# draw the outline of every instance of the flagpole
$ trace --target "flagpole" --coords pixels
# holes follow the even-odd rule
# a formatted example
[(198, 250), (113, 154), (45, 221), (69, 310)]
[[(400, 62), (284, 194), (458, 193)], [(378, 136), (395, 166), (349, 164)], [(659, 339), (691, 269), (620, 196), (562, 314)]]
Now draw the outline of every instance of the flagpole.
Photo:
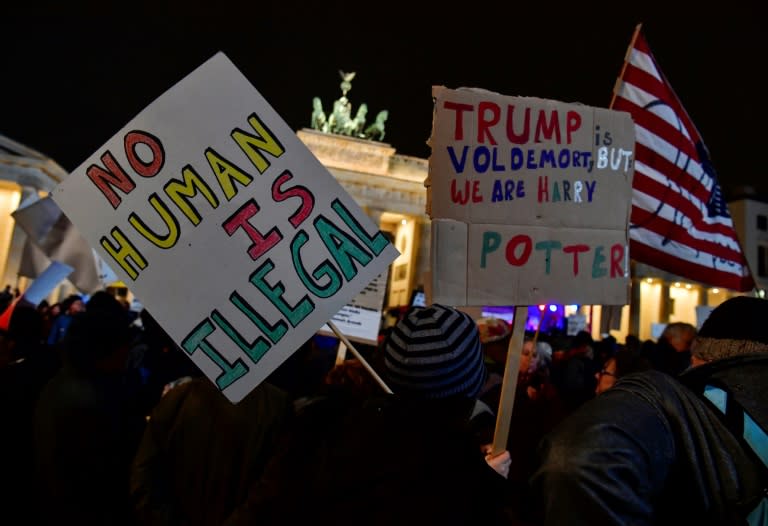
[(619, 75), (614, 86), (613, 92), (610, 104), (608, 109), (612, 109), (617, 95), (616, 94), (618, 90), (618, 83), (622, 82), (625, 72), (630, 60), (630, 56), (636, 40), (640, 33), (642, 27), (642, 23), (637, 24), (637, 25), (629, 45), (625, 54), (625, 60)]

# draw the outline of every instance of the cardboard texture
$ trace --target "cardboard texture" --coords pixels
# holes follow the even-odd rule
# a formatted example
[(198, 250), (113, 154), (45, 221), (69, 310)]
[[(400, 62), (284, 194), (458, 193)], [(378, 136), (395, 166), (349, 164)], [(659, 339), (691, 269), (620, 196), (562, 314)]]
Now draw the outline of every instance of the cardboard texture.
[(431, 259), (433, 283), (429, 302), (449, 305), (466, 305), (467, 281), (467, 224), (459, 221), (449, 220), (432, 221), (431, 230)]
[[(479, 89), (432, 87), (435, 100), (427, 192), (427, 211), (432, 219), (433, 301), (456, 305), (526, 305), (549, 302), (565, 303), (626, 304), (629, 299), (628, 219), (630, 215), (635, 135), (633, 122), (627, 113), (530, 97), (510, 97)], [(466, 266), (462, 269), (460, 253), (464, 253)]]
[(374, 278), (384, 272), (398, 253), (368, 217), (224, 54), (219, 53), (154, 101), (87, 160), (54, 190), (52, 197), (89, 242), (189, 356), (233, 403), (242, 399)]

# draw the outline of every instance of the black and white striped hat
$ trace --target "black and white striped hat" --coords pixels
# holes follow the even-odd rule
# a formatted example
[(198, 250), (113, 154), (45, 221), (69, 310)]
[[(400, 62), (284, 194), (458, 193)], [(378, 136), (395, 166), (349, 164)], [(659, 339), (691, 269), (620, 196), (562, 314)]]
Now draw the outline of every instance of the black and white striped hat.
[(487, 378), (478, 330), (474, 320), (467, 314), (449, 307), (435, 304), (428, 307), (413, 309), (395, 325), (384, 348), (384, 362), (389, 383), (395, 393), (414, 395), (424, 398), (443, 398), (456, 395), (474, 397), (478, 395)]

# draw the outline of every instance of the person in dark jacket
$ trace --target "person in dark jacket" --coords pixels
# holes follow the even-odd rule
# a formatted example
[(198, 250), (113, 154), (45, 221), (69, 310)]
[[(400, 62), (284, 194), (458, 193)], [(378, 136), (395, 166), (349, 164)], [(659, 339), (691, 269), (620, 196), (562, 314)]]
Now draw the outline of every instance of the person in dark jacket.
[(49, 332), (47, 342), (50, 345), (55, 345), (62, 341), (73, 319), (74, 315), (85, 310), (85, 304), (79, 295), (74, 294), (67, 297), (61, 304), (61, 313), (52, 321), (52, 325)]
[(7, 361), (0, 359), (0, 412), (3, 418), (2, 432), (0, 432), (0, 450), (4, 459), (0, 464), (0, 486), (3, 490), (3, 504), (0, 508), (0, 524), (11, 524), (21, 516), (26, 517), (30, 523), (34, 523), (35, 503), (33, 429), (33, 419), (36, 402), (43, 388), (60, 366), (58, 356), (44, 341), (43, 316), (32, 305), (18, 303), (12, 312), (7, 333), (0, 335), (0, 347), (8, 350)]
[(651, 364), (645, 356), (637, 350), (626, 348), (620, 348), (611, 356), (604, 363), (601, 370), (594, 375), (597, 381), (595, 394), (598, 395), (613, 387), (618, 379), (628, 374), (648, 370), (652, 368)]
[[(572, 414), (540, 443), (542, 463), (531, 482), (539, 498), (542, 525), (626, 524), (641, 525), (679, 524), (682, 515), (687, 523), (702, 525), (746, 524), (746, 518), (760, 508), (766, 482), (759, 454), (744, 441), (742, 426), (752, 420), (760, 430), (768, 429), (768, 392), (763, 381), (768, 372), (768, 301), (741, 295), (726, 301), (715, 309), (704, 323), (692, 347), (692, 368), (677, 378), (655, 370), (629, 374), (619, 379), (613, 386)], [(716, 407), (719, 400), (727, 409), (741, 408), (737, 418), (726, 415)], [(707, 395), (716, 388), (721, 395), (711, 398)], [(761, 448), (768, 447), (763, 432)]]
[(144, 423), (143, 417), (126, 410), (131, 404), (126, 395), (123, 375), (131, 337), (122, 306), (114, 299), (109, 307), (75, 314), (62, 342), (65, 364), (43, 389), (36, 407), (35, 430), (36, 471), (39, 483), (39, 509), (43, 514), (42, 524), (77, 524), (81, 526), (129, 525), (131, 515), (128, 500), (128, 479), (129, 469)]
[(300, 410), (283, 442), (284, 447), (268, 466), (263, 478), (253, 487), (247, 504), (231, 517), (226, 526), (245, 524), (280, 525), (299, 524), (441, 526), (480, 524), (488, 526), (503, 523), (505, 476), (509, 468), (509, 452), (487, 458), (483, 453), (471, 423), (478, 395), (487, 378), (477, 327), (470, 316), (452, 308), (434, 305), (424, 308), (415, 308), (396, 324), (384, 347), (382, 375), (394, 393), (370, 397), (340, 394), (344, 389), (301, 405)]
[(231, 403), (208, 378), (199, 376), (170, 389), (162, 398), (152, 413), (132, 467), (131, 494), (138, 525), (220, 526), (238, 505), (243, 502), (252, 483), (259, 478), (274, 449), (281, 426), (290, 410), (288, 395), (264, 381), (237, 404)]

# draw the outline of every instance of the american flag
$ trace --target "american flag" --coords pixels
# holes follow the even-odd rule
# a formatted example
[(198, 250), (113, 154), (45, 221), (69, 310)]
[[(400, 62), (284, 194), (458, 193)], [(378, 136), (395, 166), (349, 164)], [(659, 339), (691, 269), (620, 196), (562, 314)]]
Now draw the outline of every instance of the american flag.
[(636, 131), (635, 172), (633, 182), (633, 196), (630, 220), (630, 257), (635, 260), (701, 283), (741, 291), (754, 289), (754, 282), (741, 248), (706, 147), (684, 108), (661, 71), (638, 24), (626, 56), (624, 66), (615, 86), (611, 109), (629, 112), (635, 123)]

